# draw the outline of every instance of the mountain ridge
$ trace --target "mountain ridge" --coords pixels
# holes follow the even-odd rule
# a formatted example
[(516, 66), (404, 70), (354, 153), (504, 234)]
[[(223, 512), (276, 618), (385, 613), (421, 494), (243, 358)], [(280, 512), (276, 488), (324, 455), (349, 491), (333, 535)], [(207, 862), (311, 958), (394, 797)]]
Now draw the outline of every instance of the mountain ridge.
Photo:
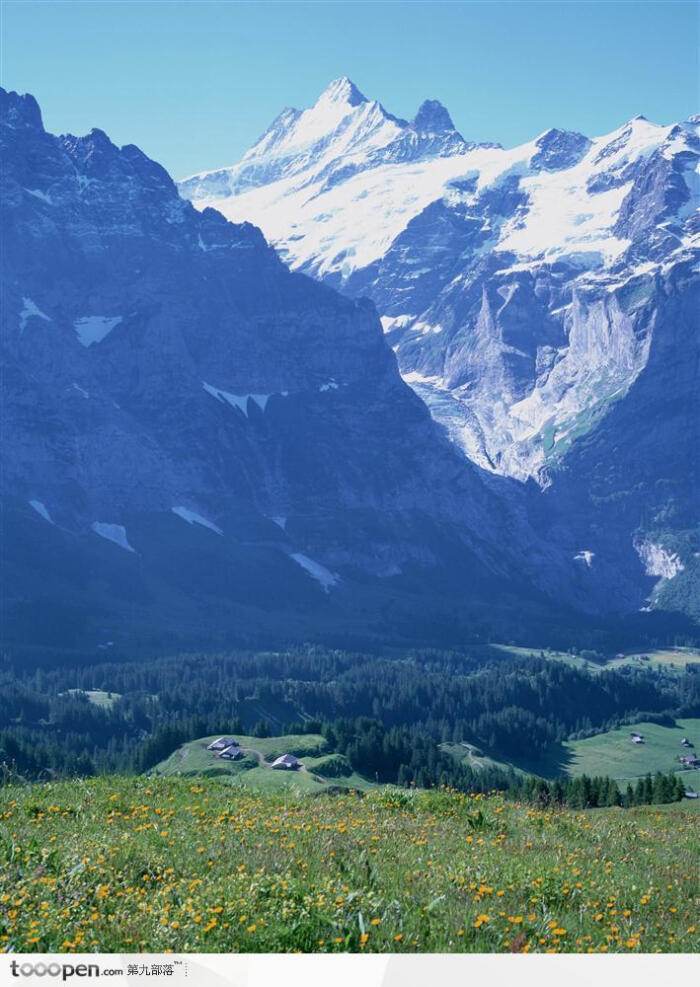
[[(538, 485), (555, 520), (542, 521), (548, 538), (569, 529), (570, 544), (587, 542), (585, 558), (599, 559), (600, 548), (612, 546), (621, 567), (660, 557), (672, 543), (679, 563), (655, 566), (662, 575), (652, 598), (697, 579), (697, 516), (692, 494), (698, 459), (698, 339), (692, 332), (700, 242), (697, 119), (661, 126), (638, 115), (612, 132), (595, 138), (551, 127), (526, 144), (511, 149), (463, 142), (422, 145), (407, 131), (374, 133), (375, 146), (356, 141), (349, 149), (327, 132), (322, 161), (286, 163), (280, 176), (260, 175), (256, 188), (237, 187), (240, 166), (253, 167), (255, 147), (233, 168), (219, 172), (211, 187), (206, 176), (179, 184), (180, 192), (200, 207), (206, 203), (228, 216), (255, 220), (289, 265), (335, 287), (350, 297), (372, 298), (404, 379), (417, 392), (460, 453), (486, 471)], [(654, 424), (651, 446), (625, 410), (629, 406), (669, 416)], [(615, 464), (627, 443), (629, 455), (641, 457), (629, 470), (638, 478), (634, 494)], [(608, 474), (602, 518), (599, 479)], [(662, 397), (669, 386), (676, 393), (672, 410)], [(604, 423), (609, 419), (624, 430), (615, 436)]]
[[(659, 127), (638, 116), (612, 133), (592, 140), (578, 133), (549, 129), (527, 144), (511, 150), (459, 141), (420, 149), (413, 138), (381, 130), (372, 139), (384, 141), (381, 150), (360, 138), (349, 148), (326, 133), (324, 163), (286, 160), (280, 173), (258, 173), (255, 189), (238, 185), (257, 157), (256, 144), (238, 166), (179, 183), (181, 193), (196, 203), (212, 205), (227, 215), (255, 219), (289, 264), (356, 296), (368, 294), (376, 303), (405, 378), (428, 403), (436, 419), (446, 425), (457, 445), (483, 467), (517, 477), (538, 476), (546, 463), (543, 445), (545, 418), (550, 414), (560, 427), (585, 409), (585, 401), (568, 410), (558, 399), (545, 398), (546, 413), (530, 423), (531, 410), (518, 404), (529, 393), (536, 404), (542, 396), (538, 380), (563, 353), (570, 328), (562, 324), (552, 340), (530, 342), (541, 349), (541, 375), (532, 370), (519, 379), (519, 393), (510, 395), (503, 423), (509, 441), (526, 442), (525, 458), (500, 461), (507, 439), (471, 395), (463, 395), (445, 363), (447, 335), (462, 344), (479, 312), (473, 309), (462, 328), (460, 270), (468, 281), (478, 281), (481, 257), (493, 259), (505, 274), (549, 269), (563, 263), (569, 265), (568, 284), (614, 273), (627, 255), (641, 263), (662, 262), (695, 247), (696, 231), (683, 212), (689, 195), (697, 195), (697, 181), (689, 191), (689, 168), (697, 158), (698, 140), (689, 123)], [(652, 164), (659, 173), (655, 183), (674, 182), (679, 228), (671, 205), (648, 221), (634, 201), (655, 199), (643, 187)], [(445, 243), (440, 225), (451, 224), (460, 240)], [(550, 311), (561, 324), (563, 307), (550, 305)], [(652, 228), (654, 250), (642, 246)], [(449, 312), (451, 325), (445, 325), (444, 310)], [(429, 338), (448, 330), (442, 340)], [(624, 374), (627, 387), (634, 370)]]
[(166, 171), (131, 144), (118, 149), (100, 129), (82, 137), (49, 135), (43, 128), (35, 101), (2, 91), (0, 97), (3, 174), (3, 273), (2, 350), (4, 381), (2, 400), (3, 633), (12, 641), (34, 634), (115, 640), (128, 631), (150, 641), (168, 626), (182, 633), (206, 623), (217, 641), (237, 624), (308, 636), (309, 626), (358, 628), (374, 636), (409, 620), (454, 621), (455, 634), (470, 613), (507, 607), (601, 609), (633, 607), (650, 581), (633, 568), (621, 578), (612, 566), (595, 582), (572, 558), (571, 550), (546, 541), (529, 521), (527, 499), (506, 480), (490, 477), (456, 455), (414, 393), (401, 379), (372, 302), (340, 296), (333, 289), (288, 271), (256, 226), (230, 223), (215, 210), (198, 211), (181, 198)]

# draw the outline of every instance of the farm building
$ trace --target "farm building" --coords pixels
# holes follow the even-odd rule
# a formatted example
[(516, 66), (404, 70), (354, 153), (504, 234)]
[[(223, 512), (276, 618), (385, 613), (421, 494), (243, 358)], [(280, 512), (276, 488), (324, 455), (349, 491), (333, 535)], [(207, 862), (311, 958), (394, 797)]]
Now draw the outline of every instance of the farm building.
[(631, 738), (631, 742), (637, 744), (643, 744), (644, 740), (643, 736), (639, 735), (633, 735)]
[(679, 762), (684, 765), (691, 767), (700, 765), (700, 758), (699, 758), (693, 754), (689, 755), (683, 755), (679, 756)]
[(230, 760), (237, 760), (243, 756), (242, 750), (236, 743), (220, 751), (217, 756), (220, 758)]
[(221, 737), (209, 744), (206, 749), (212, 751), (222, 751), (231, 746), (237, 746), (237, 741), (231, 737)]
[(685, 798), (696, 799), (698, 798), (698, 793), (697, 793), (693, 791), (686, 791), (685, 794)]
[(287, 753), (277, 758), (272, 764), (272, 769), (280, 769), (295, 770), (303, 766), (299, 760), (293, 755), (289, 753)]

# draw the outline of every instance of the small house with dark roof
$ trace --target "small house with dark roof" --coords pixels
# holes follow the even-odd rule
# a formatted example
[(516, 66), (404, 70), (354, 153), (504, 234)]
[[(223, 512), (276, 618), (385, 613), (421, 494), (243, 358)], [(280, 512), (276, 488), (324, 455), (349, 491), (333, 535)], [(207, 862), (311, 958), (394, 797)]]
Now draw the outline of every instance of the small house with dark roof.
[(206, 749), (212, 751), (222, 751), (231, 746), (238, 746), (237, 741), (231, 737), (220, 737), (208, 745)]
[(228, 760), (237, 760), (243, 757), (242, 749), (237, 744), (233, 744), (218, 752), (217, 757)]
[(299, 768), (303, 767), (300, 761), (291, 753), (285, 753), (272, 762), (272, 768), (275, 769), (297, 770)]

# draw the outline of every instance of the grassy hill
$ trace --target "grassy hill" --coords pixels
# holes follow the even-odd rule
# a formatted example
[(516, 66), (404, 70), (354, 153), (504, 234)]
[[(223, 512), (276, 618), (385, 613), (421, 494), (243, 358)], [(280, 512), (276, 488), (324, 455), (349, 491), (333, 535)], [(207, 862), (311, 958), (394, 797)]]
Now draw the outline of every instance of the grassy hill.
[[(365, 790), (375, 787), (371, 782), (354, 772), (345, 759), (329, 750), (325, 738), (318, 734), (287, 735), (265, 738), (259, 738), (237, 734), (236, 739), (245, 753), (241, 760), (229, 761), (218, 757), (206, 747), (218, 737), (214, 735), (186, 743), (149, 772), (155, 776), (216, 777), (232, 784), (256, 791), (292, 790), (301, 793), (321, 793), (329, 787)], [(273, 760), (284, 753), (292, 753), (303, 761), (304, 769), (297, 771), (274, 770), (269, 766)]]
[(6, 952), (241, 952), (316, 951), (613, 952), (690, 951), (695, 947), (698, 813), (695, 803), (578, 812), (527, 808), (494, 796), (392, 789), (308, 800), (290, 792), (256, 793), (234, 788), (223, 779), (107, 777), (3, 788), (0, 828), (0, 949)]
[(444, 743), (440, 745), (442, 750), (459, 760), (463, 761), (474, 769), (481, 769), (494, 768), (503, 770), (514, 769), (516, 774), (523, 775), (528, 774), (528, 770), (515, 764), (484, 753), (482, 749), (476, 745), (466, 742), (459, 743)]
[[(613, 730), (590, 738), (568, 742), (565, 746), (572, 756), (567, 772), (572, 775), (609, 775), (620, 781), (635, 779), (649, 772), (661, 771), (666, 773), (674, 768), (679, 769), (678, 755), (689, 752), (680, 746), (682, 738), (686, 737), (696, 744), (696, 749), (700, 750), (700, 719), (678, 719), (674, 728), (643, 722)], [(700, 772), (693, 770), (683, 771), (683, 778), (692, 789), (700, 792)], [(645, 743), (637, 745), (631, 742), (630, 730), (636, 730), (644, 735)]]
[(570, 667), (596, 672), (615, 670), (625, 666), (652, 669), (659, 672), (680, 673), (689, 665), (700, 663), (700, 652), (697, 648), (684, 647), (650, 650), (645, 652), (629, 651), (602, 662), (592, 661), (580, 655), (557, 650), (532, 648), (501, 644), (494, 644), (492, 647), (507, 654), (523, 657), (538, 657), (547, 660), (562, 662)]
[[(686, 737), (695, 744), (700, 757), (700, 718), (677, 719), (675, 727), (667, 727), (645, 722), (623, 727), (580, 740), (568, 741), (554, 748), (546, 760), (532, 759), (526, 750), (518, 757), (506, 761), (474, 744), (441, 744), (442, 749), (475, 768), (484, 767), (514, 768), (517, 773), (534, 774), (550, 778), (565, 775), (611, 776), (620, 784), (659, 771), (665, 773), (677, 769), (690, 789), (700, 792), (700, 771), (681, 769), (677, 756), (688, 751), (681, 747), (681, 738)], [(631, 742), (630, 733), (634, 729), (644, 734), (645, 743), (639, 746)]]
[(87, 690), (69, 689), (66, 694), (84, 695), (90, 703), (102, 708), (109, 708), (121, 697), (119, 693), (113, 693), (102, 690), (94, 689)]

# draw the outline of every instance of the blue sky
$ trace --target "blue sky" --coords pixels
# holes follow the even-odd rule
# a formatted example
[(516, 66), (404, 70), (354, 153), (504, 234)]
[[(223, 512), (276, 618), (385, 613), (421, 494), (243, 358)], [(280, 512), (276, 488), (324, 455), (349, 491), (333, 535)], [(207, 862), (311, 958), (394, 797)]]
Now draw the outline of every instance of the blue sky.
[(3, 87), (32, 92), (41, 104), (47, 129), (81, 134), (98, 125), (118, 144), (135, 143), (178, 178), (198, 170), (234, 163), (285, 105), (310, 106), (332, 78), (347, 74), (365, 94), (399, 116), (410, 117), (424, 98), (438, 98), (448, 107), (458, 129), (469, 139), (499, 141), (508, 146), (523, 142), (553, 125), (594, 135), (612, 130), (639, 112), (658, 123), (681, 119), (698, 110), (698, 6), (693, 2), (490, 2), (486, 3), (394, 2), (144, 2), (3, 0), (1, 79)]

